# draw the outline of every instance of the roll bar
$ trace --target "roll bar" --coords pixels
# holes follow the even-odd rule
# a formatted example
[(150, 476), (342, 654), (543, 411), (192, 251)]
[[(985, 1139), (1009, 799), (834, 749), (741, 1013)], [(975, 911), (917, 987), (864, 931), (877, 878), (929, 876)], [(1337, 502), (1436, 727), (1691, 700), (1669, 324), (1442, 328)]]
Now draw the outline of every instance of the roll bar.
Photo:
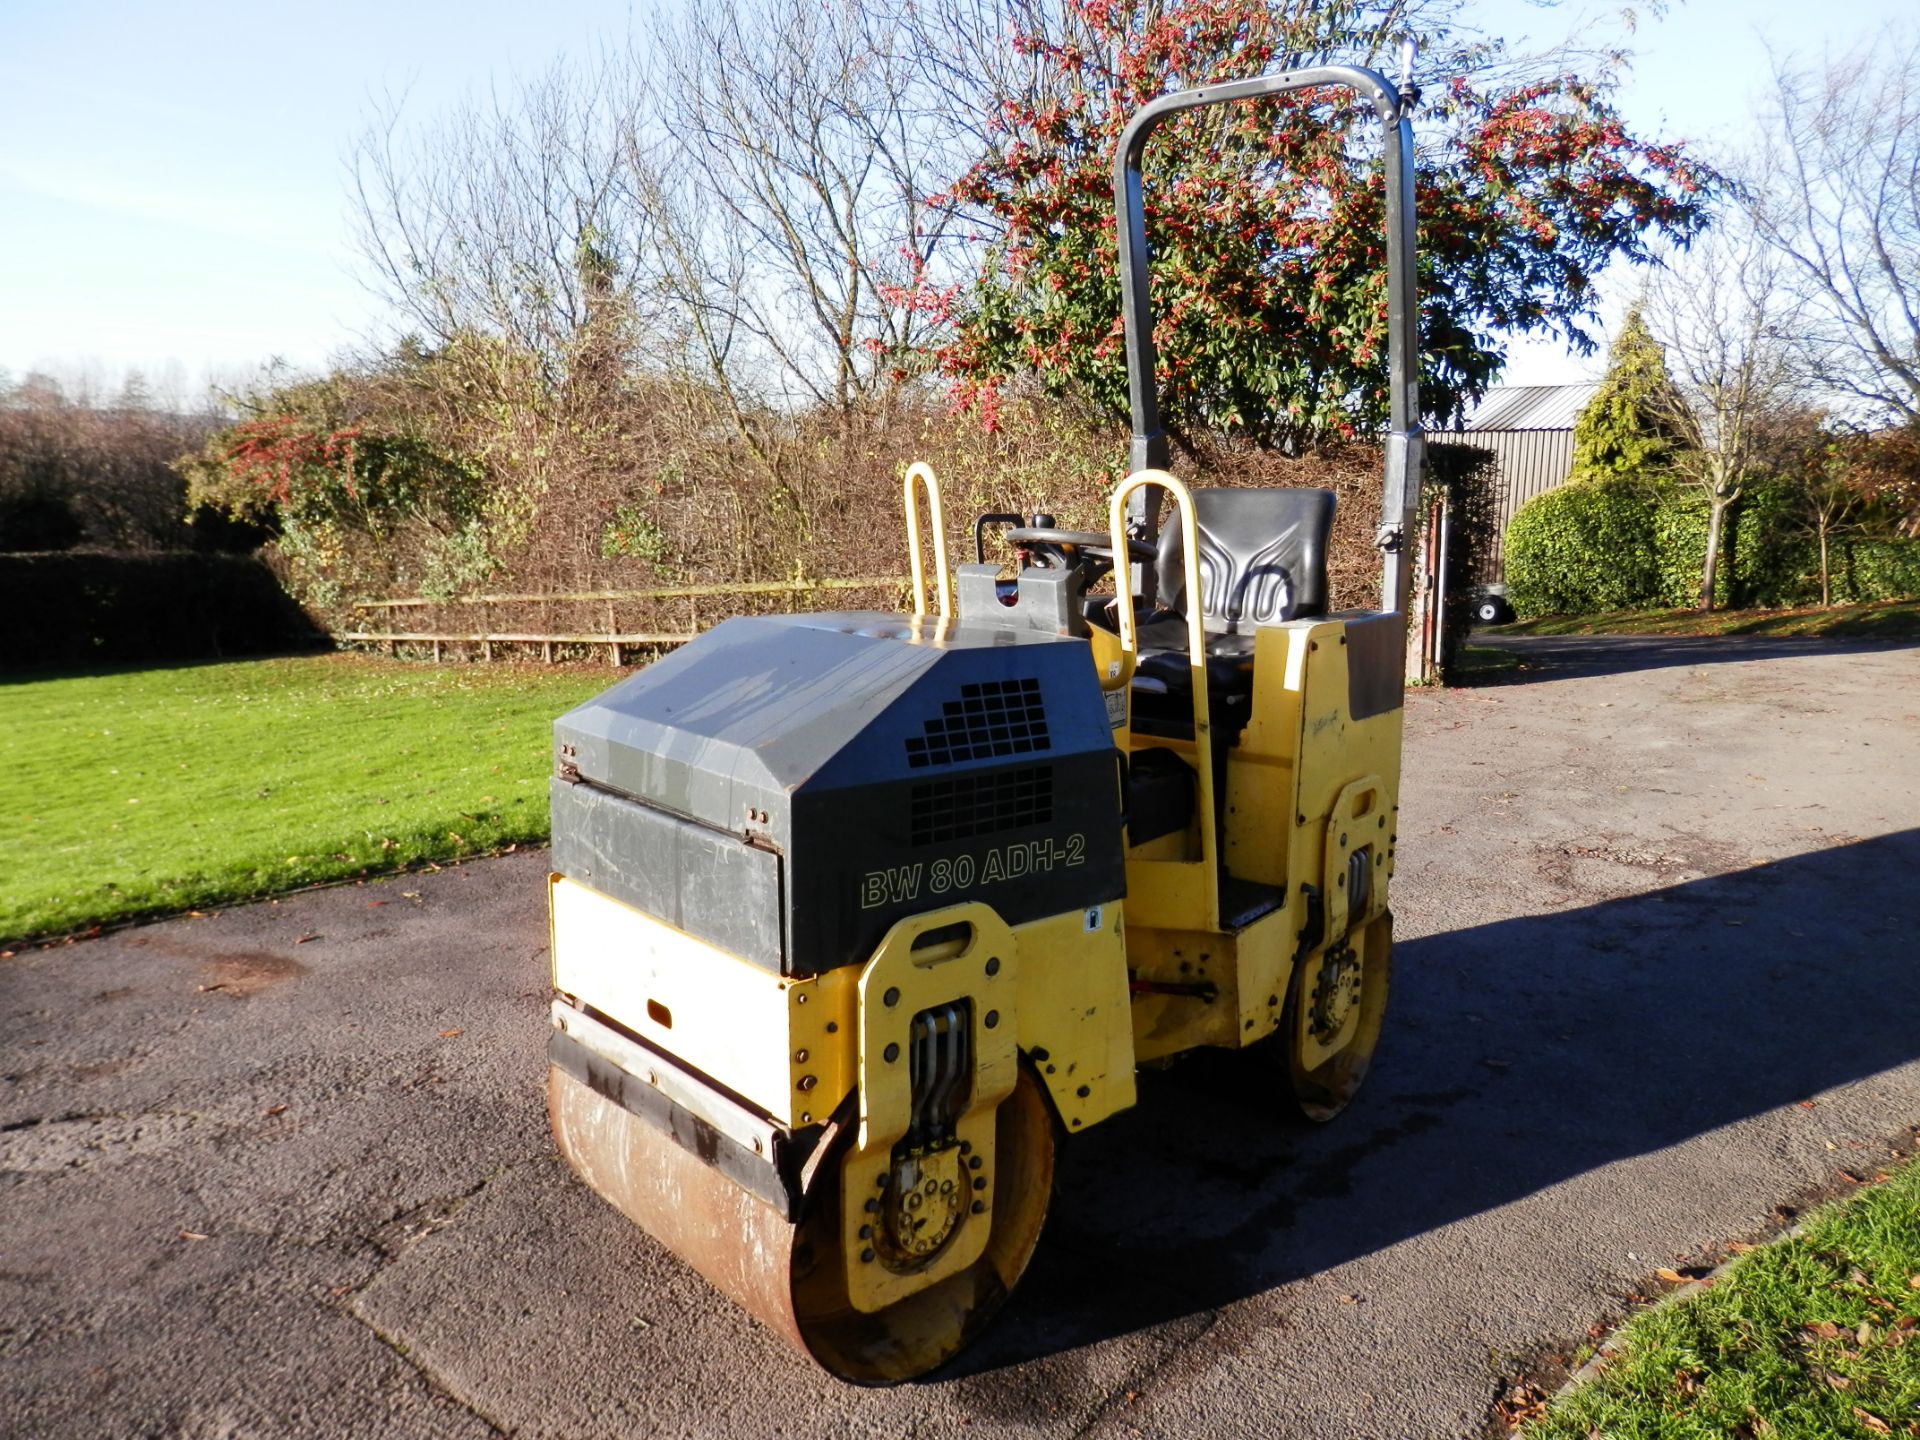
[[(1131, 471), (1166, 470), (1170, 460), (1168, 442), (1159, 421), (1140, 165), (1147, 140), (1164, 121), (1187, 110), (1320, 87), (1343, 86), (1370, 100), (1386, 134), (1386, 242), (1389, 296), (1390, 429), (1386, 439), (1382, 511), (1375, 544), (1383, 553), (1382, 609), (1406, 613), (1411, 583), (1406, 540), (1416, 527), (1423, 440), (1418, 399), (1418, 347), (1415, 287), (1415, 224), (1411, 112), (1417, 93), (1409, 86), (1404, 92), (1376, 71), (1364, 67), (1335, 65), (1305, 68), (1163, 95), (1137, 113), (1123, 132), (1115, 159), (1114, 184), (1132, 428)], [(1158, 499), (1145, 486), (1134, 492), (1129, 512), (1131, 533), (1150, 542), (1155, 536)], [(1153, 570), (1142, 565), (1140, 592), (1152, 599)]]

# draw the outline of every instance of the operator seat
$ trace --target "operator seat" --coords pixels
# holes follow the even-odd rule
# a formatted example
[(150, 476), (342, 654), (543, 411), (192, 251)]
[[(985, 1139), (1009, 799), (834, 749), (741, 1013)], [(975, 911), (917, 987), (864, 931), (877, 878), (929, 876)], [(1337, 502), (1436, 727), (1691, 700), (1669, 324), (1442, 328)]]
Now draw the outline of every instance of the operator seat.
[[(1255, 631), (1260, 625), (1325, 615), (1327, 607), (1326, 560), (1336, 501), (1333, 491), (1315, 488), (1206, 488), (1193, 490), (1210, 708), (1216, 740), (1232, 740), (1250, 718)], [(1188, 658), (1183, 531), (1175, 515), (1161, 533), (1155, 566), (1161, 610), (1140, 627), (1133, 707), (1136, 727), (1145, 733), (1187, 737), (1192, 733), (1191, 669)]]

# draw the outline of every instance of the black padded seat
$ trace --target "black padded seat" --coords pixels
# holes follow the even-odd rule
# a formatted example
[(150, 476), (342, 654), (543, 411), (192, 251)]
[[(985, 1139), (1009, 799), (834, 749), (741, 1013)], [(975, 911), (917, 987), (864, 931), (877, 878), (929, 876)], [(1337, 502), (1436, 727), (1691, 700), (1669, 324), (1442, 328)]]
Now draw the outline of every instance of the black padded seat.
[[(1324, 615), (1327, 607), (1326, 559), (1336, 500), (1333, 491), (1314, 488), (1210, 488), (1193, 491), (1204, 624), (1209, 636), (1250, 636), (1259, 625)], [(1156, 567), (1160, 604), (1181, 616), (1187, 612), (1182, 530), (1174, 516), (1161, 534)], [(1177, 643), (1184, 649), (1183, 628)]]
[[(1206, 488), (1192, 491), (1198, 540), (1209, 695), (1217, 734), (1236, 735), (1250, 713), (1254, 638), (1258, 626), (1327, 613), (1326, 557), (1335, 507), (1335, 493), (1318, 488)], [(1183, 530), (1174, 515), (1161, 534), (1155, 569), (1162, 612), (1140, 627), (1138, 673), (1164, 684), (1165, 694), (1135, 692), (1135, 710), (1154, 731), (1170, 725), (1191, 733), (1191, 671), (1188, 660)]]

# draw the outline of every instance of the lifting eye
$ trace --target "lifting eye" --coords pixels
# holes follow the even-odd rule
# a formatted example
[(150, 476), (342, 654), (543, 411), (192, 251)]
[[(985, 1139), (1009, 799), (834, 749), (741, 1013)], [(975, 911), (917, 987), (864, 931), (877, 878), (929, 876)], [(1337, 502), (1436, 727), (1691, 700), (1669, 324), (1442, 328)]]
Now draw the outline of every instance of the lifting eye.
[(672, 1025), (672, 1017), (670, 1009), (656, 1000), (648, 999), (646, 1007), (649, 1019), (662, 1028), (671, 1029)]
[(928, 930), (915, 937), (911, 946), (913, 963), (924, 968), (953, 958), (965, 952), (973, 944), (973, 926), (969, 922), (962, 921)]

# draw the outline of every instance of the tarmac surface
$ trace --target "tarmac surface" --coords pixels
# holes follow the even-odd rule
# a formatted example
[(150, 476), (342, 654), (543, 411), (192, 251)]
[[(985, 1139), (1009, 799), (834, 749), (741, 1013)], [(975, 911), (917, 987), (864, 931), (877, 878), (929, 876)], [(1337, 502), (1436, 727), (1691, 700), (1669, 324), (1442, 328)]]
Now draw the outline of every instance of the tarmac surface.
[(147, 926), (0, 964), (0, 1432), (21, 1437), (867, 1435), (1458, 1437), (1485, 1434), (1503, 1377), (1658, 1289), (1652, 1273), (1779, 1227), (1783, 1205), (1887, 1162), (1889, 1140), (1920, 1119), (1920, 647), (1747, 640), (1508, 640), (1530, 665), (1508, 684), (1411, 696), (1396, 907), (1400, 938), (1387, 1032), (1367, 1090), (1339, 1122), (1307, 1132), (1282, 1126), (1255, 1056), (1217, 1056), (1144, 1077), (1140, 1107), (1074, 1140), (1040, 1256), (994, 1330), (951, 1371), (888, 1392), (827, 1380), (582, 1187), (552, 1152), (542, 1102), (547, 995), (541, 852)]

